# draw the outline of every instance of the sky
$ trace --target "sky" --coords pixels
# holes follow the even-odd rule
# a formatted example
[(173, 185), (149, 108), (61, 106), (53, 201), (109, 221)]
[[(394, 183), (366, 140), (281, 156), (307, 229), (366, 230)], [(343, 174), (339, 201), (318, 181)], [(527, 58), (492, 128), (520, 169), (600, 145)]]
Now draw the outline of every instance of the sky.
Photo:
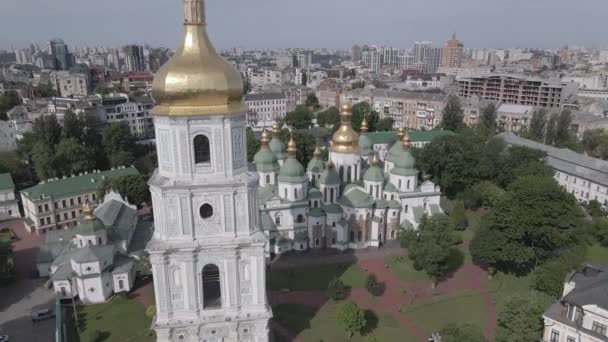
[[(347, 48), (355, 44), (370, 44), (392, 46), (398, 48), (411, 47), (416, 40), (430, 40), (439, 46), (454, 33), (465, 43), (465, 47), (526, 47), (557, 48), (567, 44), (571, 46), (608, 46), (608, 0), (342, 0), (207, 0), (207, 16), (210, 34), (215, 46), (219, 48), (241, 47), (246, 48), (315, 47)], [(42, 43), (53, 37), (61, 37), (71, 46), (116, 46), (133, 43), (174, 48), (179, 40), (182, 28), (182, 0), (0, 0), (0, 48), (23, 47), (32, 42)]]

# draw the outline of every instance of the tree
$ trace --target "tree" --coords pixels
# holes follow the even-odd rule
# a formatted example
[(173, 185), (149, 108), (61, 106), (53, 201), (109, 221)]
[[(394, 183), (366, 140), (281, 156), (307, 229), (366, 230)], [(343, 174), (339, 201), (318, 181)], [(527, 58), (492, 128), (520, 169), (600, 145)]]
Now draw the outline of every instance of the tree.
[(279, 136), (283, 142), (286, 142), (290, 139), (290, 135), (293, 134), (294, 141), (296, 142), (297, 151), (296, 152), (296, 157), (301, 164), (306, 167), (308, 163), (312, 158), (317, 141), (315, 137), (307, 130), (296, 131), (292, 133), (286, 129), (282, 129)]
[(536, 341), (542, 339), (542, 334), (544, 327), (542, 315), (546, 308), (551, 302), (551, 298), (540, 293), (534, 293), (519, 294), (508, 300), (503, 307), (499, 308), (497, 324), (496, 342), (527, 342)]
[(285, 117), (285, 123), (295, 129), (309, 129), (312, 125), (312, 121), (313, 117), (312, 114), (308, 108), (304, 106), (297, 106), (295, 111), (287, 113)]
[(365, 287), (369, 294), (373, 296), (377, 296), (381, 295), (382, 287), (382, 286), (377, 280), (376, 276), (374, 274), (370, 274), (366, 276)]
[(442, 118), (441, 127), (448, 130), (456, 131), (465, 126), (463, 121), (464, 117), (463, 111), (460, 100), (457, 96), (449, 96), (448, 101), (442, 112)]
[(388, 117), (385, 118), (381, 119), (380, 119), (377, 124), (376, 127), (376, 131), (392, 131), (393, 129), (394, 121), (392, 118)]
[(545, 164), (544, 159), (546, 155), (544, 152), (526, 147), (522, 146), (512, 146), (503, 153), (501, 161), (499, 165), (499, 171), (496, 176), (496, 184), (506, 189), (513, 181), (523, 176), (532, 175), (542, 176), (540, 175), (553, 176), (553, 170)]
[(128, 175), (126, 176), (118, 176), (104, 179), (99, 188), (98, 193), (98, 197), (101, 198), (108, 192), (113, 191), (119, 193), (122, 197), (127, 199), (130, 203), (138, 205), (151, 202), (151, 197), (147, 181), (147, 177), (143, 175)]
[(355, 302), (350, 301), (345, 303), (338, 306), (336, 314), (337, 320), (338, 325), (342, 327), (348, 334), (349, 340), (356, 334), (360, 334), (362, 330), (366, 324), (366, 320), (363, 312)]
[(103, 96), (107, 95), (111, 93), (113, 89), (107, 85), (104, 81), (99, 81), (101, 82), (98, 82), (94, 90), (95, 94), (98, 94)]
[(317, 123), (319, 127), (329, 127), (333, 128), (340, 124), (340, 119), (339, 110), (335, 107), (331, 107), (324, 111), (317, 113)]
[(50, 81), (45, 83), (40, 83), (39, 85), (34, 88), (34, 96), (37, 98), (45, 98), (52, 97), (57, 95), (57, 91), (54, 90), (51, 82)]
[(588, 202), (587, 207), (588, 214), (594, 218), (599, 218), (604, 217), (606, 216), (606, 212), (602, 207), (601, 203), (596, 200), (592, 200)]
[(39, 179), (44, 180), (54, 177), (58, 174), (57, 173), (53, 165), (54, 161), (54, 152), (48, 145), (41, 141), (35, 144), (32, 149), (32, 158), (34, 165), (35, 170), (37, 175)]
[(45, 144), (52, 150), (56, 144), (58, 144), (61, 139), (62, 133), (62, 129), (60, 124), (58, 123), (57, 118), (54, 114), (50, 115), (44, 115), (39, 117), (34, 121), (33, 128), (33, 132), (36, 138), (36, 140)]
[(604, 217), (595, 217), (591, 223), (587, 226), (588, 233), (604, 247), (608, 247), (608, 218)]
[(504, 197), (494, 209), (486, 216), (480, 229), (471, 242), (470, 250), (475, 261), (481, 262), (495, 269), (505, 272), (515, 272), (521, 274), (526, 274), (541, 262), (551, 257), (558, 251), (575, 240), (582, 224), (582, 211), (578, 208), (575, 197), (564, 191), (551, 176), (524, 176), (512, 183)]
[(63, 128), (63, 134), (64, 138), (74, 138), (81, 142), (82, 142), (84, 133), (84, 125), (81, 119), (73, 112), (68, 110), (64, 115)]
[(547, 262), (536, 268), (532, 274), (532, 285), (531, 287), (556, 299), (560, 298), (562, 294), (564, 280), (569, 272), (578, 268), (585, 259), (586, 250), (586, 246), (579, 245), (571, 248), (565, 251), (557, 258)]
[(133, 154), (129, 151), (120, 150), (116, 152), (111, 152), (110, 157), (109, 155), (110, 165), (113, 167), (128, 166), (133, 164), (135, 160), (135, 158)]
[(531, 139), (540, 142), (544, 141), (545, 133), (545, 128), (547, 125), (547, 112), (543, 107), (534, 111), (530, 122), (530, 126), (528, 136)]
[(341, 300), (345, 298), (347, 289), (343, 282), (338, 278), (334, 277), (329, 283), (326, 291), (326, 295), (330, 298), (335, 301)]
[(110, 154), (115, 153), (121, 151), (130, 151), (135, 140), (132, 138), (128, 124), (125, 122), (113, 122), (108, 125), (103, 132), (103, 144), (106, 150), (106, 153)]
[(317, 97), (315, 94), (310, 94), (307, 96), (306, 103), (306, 107), (309, 107), (307, 108), (315, 110), (318, 109), (320, 107), (318, 98)]
[(366, 118), (368, 125), (369, 132), (375, 132), (377, 123), (379, 119), (379, 115), (376, 111), (372, 109), (369, 103), (365, 102), (361, 102), (351, 107), (352, 117), (352, 126), (355, 131), (360, 132), (361, 123), (364, 117)]
[(451, 323), (446, 326), (440, 331), (441, 341), (444, 342), (486, 342), (485, 337), (480, 327), (477, 325), (469, 323)]
[(252, 127), (247, 127), (246, 131), (247, 147), (247, 157), (249, 162), (252, 162), (255, 155), (259, 150), (260, 148), (260, 141), (256, 138), (255, 134), (251, 128)]
[(463, 254), (453, 246), (457, 240), (456, 236), (453, 234), (454, 228), (451, 219), (444, 215), (435, 215), (423, 219), (419, 227), (419, 231), (415, 240), (410, 243), (409, 248), (409, 257), (414, 263), (414, 268), (423, 269), (432, 279), (435, 286), (441, 278), (450, 272), (454, 271), (460, 267), (463, 261)]
[(468, 224), (467, 219), (465, 212), (465, 208), (463, 200), (455, 200), (452, 205), (452, 210), (450, 213), (450, 217), (456, 230), (465, 230)]
[(497, 109), (495, 104), (494, 103), (490, 103), (482, 109), (481, 118), (481, 124), (492, 132), (496, 131), (496, 117)]
[(556, 125), (556, 129), (555, 138), (554, 144), (559, 147), (565, 147), (571, 140), (570, 129), (572, 122), (573, 118), (571, 112), (568, 110), (563, 110), (559, 115), (557, 119)]
[(16, 106), (22, 103), (16, 91), (6, 91), (4, 94), (0, 95), (0, 120), (8, 120), (7, 112)]
[(361, 88), (361, 89), (365, 87), (365, 81), (361, 80), (360, 81), (356, 81), (351, 84), (351, 89), (356, 89)]
[(76, 138), (71, 137), (62, 140), (56, 147), (55, 158), (54, 162), (61, 174), (65, 176), (76, 174), (94, 168), (94, 162), (89, 157), (85, 148), (79, 144)]
[(554, 113), (550, 117), (548, 122), (547, 125), (545, 133), (545, 144), (550, 145), (554, 145), (557, 137), (557, 128), (558, 114)]

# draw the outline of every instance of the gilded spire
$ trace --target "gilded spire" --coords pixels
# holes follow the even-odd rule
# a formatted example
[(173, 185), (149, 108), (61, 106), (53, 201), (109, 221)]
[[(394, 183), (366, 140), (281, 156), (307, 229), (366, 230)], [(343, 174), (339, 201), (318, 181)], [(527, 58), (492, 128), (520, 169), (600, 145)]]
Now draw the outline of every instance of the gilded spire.
[(202, 25), (206, 24), (205, 19), (205, 0), (184, 0), (184, 23), (187, 25)]
[(373, 160), (372, 158), (371, 164), (376, 166), (380, 164), (380, 159), (379, 161), (378, 153), (374, 153)]
[(321, 159), (321, 152), (318, 144), (317, 142), (315, 149), (313, 153), (313, 158), (317, 159)]
[(293, 134), (291, 134), (290, 137), (287, 148), (288, 157), (292, 158), (296, 158), (297, 147), (295, 142), (293, 138)]
[(403, 127), (399, 127), (398, 129), (398, 133), (397, 134), (398, 140), (402, 140), (405, 134), (404, 129)]
[(361, 123), (361, 129), (360, 127), (361, 133), (367, 133), (369, 128), (368, 125), (365, 115)]
[(279, 138), (280, 130), (280, 128), (278, 122), (275, 121), (272, 126), (272, 132), (273, 138)]
[(269, 145), (269, 136), (268, 132), (265, 127), (262, 131), (261, 136), (260, 143), (261, 141), (261, 146), (266, 147)]
[(83, 205), (82, 210), (84, 220), (90, 221), (94, 219), (95, 219), (95, 217), (93, 213), (93, 211), (88, 202), (87, 202)]
[(404, 149), (409, 150), (411, 146), (411, 141), (409, 135), (406, 133), (404, 133), (403, 140), (403, 145)]

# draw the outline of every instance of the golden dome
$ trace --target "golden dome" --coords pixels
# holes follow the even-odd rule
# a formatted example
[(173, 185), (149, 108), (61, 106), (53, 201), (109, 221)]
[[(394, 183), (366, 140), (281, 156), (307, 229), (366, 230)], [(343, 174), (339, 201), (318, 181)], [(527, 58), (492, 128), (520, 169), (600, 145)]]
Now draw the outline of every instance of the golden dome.
[(361, 125), (360, 129), (361, 133), (367, 133), (369, 128), (368, 125), (366, 118), (364, 117), (361, 123)]
[(315, 147), (315, 149), (313, 153), (313, 157), (317, 159), (320, 159), (321, 157), (321, 153), (318, 143), (317, 143)]
[(270, 140), (269, 137), (268, 131), (264, 128), (261, 134), (261, 138), (260, 141), (262, 146), (268, 146)]
[(398, 127), (398, 132), (397, 134), (398, 140), (402, 140), (405, 134), (404, 128), (400, 127), (399, 129)]
[(411, 141), (409, 135), (406, 133), (405, 132), (402, 140), (403, 144), (403, 147), (407, 150), (409, 150), (411, 146)]
[(341, 123), (339, 128), (334, 134), (332, 138), (333, 143), (330, 149), (334, 152), (341, 153), (354, 153), (359, 152), (359, 146), (358, 144), (359, 136), (354, 130), (351, 125), (352, 114), (350, 106), (347, 104), (341, 105), (341, 111), (340, 115)]
[(153, 113), (157, 115), (202, 115), (225, 114), (240, 114), (246, 112), (246, 105), (242, 102), (243, 88), (243, 82), (239, 72), (218, 55), (208, 37), (206, 28), (204, 0), (184, 0), (184, 36), (181, 44), (169, 61), (161, 67), (155, 76), (152, 88), (152, 95), (156, 103)]
[(275, 121), (272, 126), (272, 129), (273, 137), (279, 137), (280, 131), (280, 127), (278, 123), (278, 122)]
[(297, 147), (292, 135), (291, 134), (287, 147), (287, 152), (289, 157), (292, 158), (296, 158)]

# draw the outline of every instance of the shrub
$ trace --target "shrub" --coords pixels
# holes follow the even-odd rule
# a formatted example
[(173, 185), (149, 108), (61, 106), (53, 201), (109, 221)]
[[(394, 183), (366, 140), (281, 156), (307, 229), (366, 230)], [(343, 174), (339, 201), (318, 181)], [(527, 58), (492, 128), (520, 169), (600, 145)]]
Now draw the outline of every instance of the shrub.
[(326, 295), (333, 300), (337, 301), (343, 299), (346, 295), (346, 287), (341, 280), (336, 277), (334, 277), (329, 283), (326, 291)]
[(372, 274), (370, 274), (366, 277), (366, 281), (365, 286), (368, 292), (373, 296), (379, 296), (381, 293), (381, 285), (377, 280), (376, 276)]

